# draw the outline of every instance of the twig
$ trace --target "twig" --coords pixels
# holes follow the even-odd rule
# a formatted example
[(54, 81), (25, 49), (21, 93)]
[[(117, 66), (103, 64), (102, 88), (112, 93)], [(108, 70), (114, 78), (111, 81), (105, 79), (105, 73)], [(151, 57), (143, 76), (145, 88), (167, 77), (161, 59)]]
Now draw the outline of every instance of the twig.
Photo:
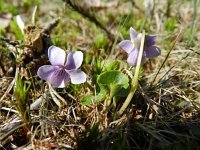
[(192, 48), (188, 49), (195, 53), (199, 55), (200, 55), (200, 52), (198, 52), (192, 49)]
[(154, 104), (160, 107), (161, 105), (155, 101), (151, 99), (151, 98), (146, 95), (144, 90), (140, 84), (138, 84), (139, 86), (139, 88), (141, 91), (142, 96), (151, 104)]
[(19, 112), (13, 109), (4, 107), (1, 107), (1, 110), (5, 110), (11, 112), (19, 114)]
[(42, 101), (46, 100), (47, 95), (46, 94), (45, 92), (43, 95), (33, 102), (30, 106), (30, 110), (36, 110), (38, 108)]
[[(5, 69), (4, 66), (0, 60), (0, 66), (2, 70), (2, 71), (5, 75), (6, 71)], [(1, 60), (1, 56), (0, 58)]]
[(60, 20), (60, 18), (58, 18), (54, 20), (45, 27), (44, 28), (42, 32), (48, 34), (50, 34), (51, 30), (57, 26)]
[(95, 17), (96, 16), (91, 15), (88, 11), (78, 6), (73, 4), (71, 1), (72, 0), (65, 0), (67, 4), (68, 4), (76, 11), (84, 17), (85, 17), (90, 21), (94, 23), (106, 33), (108, 37), (111, 41), (114, 41), (115, 39), (114, 35), (113, 35), (107, 30), (108, 29), (104, 27)]
[(61, 100), (66, 106), (67, 104), (66, 100), (59, 95), (52, 87), (53, 86), (50, 86), (51, 90), (55, 96)]
[(36, 17), (36, 12), (38, 7), (36, 6), (35, 6), (33, 11), (32, 14), (32, 24), (35, 25), (35, 17), (36, 19), (35, 15)]
[(60, 102), (54, 94), (51, 88), (50, 87), (49, 85), (49, 91), (51, 96), (53, 100), (57, 105), (60, 109), (62, 106)]
[[(23, 124), (21, 124), (17, 126), (16, 126), (12, 129), (6, 133), (1, 136), (0, 137), (0, 141), (2, 141), (14, 132), (18, 129), (26, 125), (24, 122)], [(2, 145), (4, 145), (3, 143)]]
[(7, 89), (3, 96), (1, 97), (0, 102), (4, 99), (9, 92), (10, 92), (14, 85), (16, 80), (17, 80), (19, 71), (19, 68), (16, 68), (15, 77), (10, 84)]
[(158, 83), (162, 81), (162, 80), (174, 67), (180, 62), (185, 59), (189, 56), (189, 52), (186, 56), (184, 56), (181, 60), (176, 63), (171, 67), (170, 67), (168, 71), (166, 71), (166, 73), (159, 79)]
[(178, 116), (182, 113), (189, 109), (189, 108), (193, 105), (189, 104), (175, 114), (169, 119), (171, 120)]
[(0, 36), (0, 40), (5, 42), (11, 45), (15, 46), (20, 44), (20, 42), (18, 41), (12, 41), (9, 39), (2, 36)]
[(103, 2), (99, 0), (93, 0), (92, 2), (88, 2), (87, 4), (87, 0), (86, 2), (85, 0), (86, 4), (90, 5), (89, 6), (89, 8), (94, 8), (98, 10), (113, 7), (111, 8), (116, 7), (117, 7), (119, 3), (119, 0), (115, 0), (106, 2)]

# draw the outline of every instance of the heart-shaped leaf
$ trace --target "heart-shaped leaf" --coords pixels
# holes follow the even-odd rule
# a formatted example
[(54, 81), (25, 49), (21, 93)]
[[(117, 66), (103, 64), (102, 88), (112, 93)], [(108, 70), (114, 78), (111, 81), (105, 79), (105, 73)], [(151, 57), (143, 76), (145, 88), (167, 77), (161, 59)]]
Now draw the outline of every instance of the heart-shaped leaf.
[(112, 84), (111, 86), (110, 84), (110, 97), (118, 96), (123, 97), (127, 95), (130, 89), (129, 86), (129, 84), (121, 85), (116, 85)]
[(121, 72), (116, 70), (111, 70), (113, 71), (108, 71), (104, 72), (98, 76), (97, 81), (98, 84), (105, 85), (124, 85), (129, 83), (129, 80), (127, 76)]
[(113, 96), (119, 95), (117, 94), (123, 91), (121, 90), (127, 89), (129, 86), (129, 80), (127, 76), (121, 72), (116, 70), (111, 70), (113, 71), (107, 71), (99, 75), (99, 77), (97, 79), (97, 83), (104, 86), (108, 87), (110, 90), (110, 98), (115, 97)]
[(93, 105), (91, 104), (93, 103), (97, 103), (97, 104), (101, 102), (101, 101), (105, 99), (107, 92), (106, 88), (102, 86), (100, 86), (100, 90), (99, 94), (95, 96), (91, 95), (83, 96), (80, 101), (81, 104), (87, 106)]

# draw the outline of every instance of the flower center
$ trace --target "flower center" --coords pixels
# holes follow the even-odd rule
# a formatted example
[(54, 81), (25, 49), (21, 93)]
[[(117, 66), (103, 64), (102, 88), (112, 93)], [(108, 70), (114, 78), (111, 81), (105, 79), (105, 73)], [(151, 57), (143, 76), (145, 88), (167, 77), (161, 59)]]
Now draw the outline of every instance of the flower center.
[(135, 47), (139, 47), (139, 43), (137, 39), (134, 39), (133, 43)]

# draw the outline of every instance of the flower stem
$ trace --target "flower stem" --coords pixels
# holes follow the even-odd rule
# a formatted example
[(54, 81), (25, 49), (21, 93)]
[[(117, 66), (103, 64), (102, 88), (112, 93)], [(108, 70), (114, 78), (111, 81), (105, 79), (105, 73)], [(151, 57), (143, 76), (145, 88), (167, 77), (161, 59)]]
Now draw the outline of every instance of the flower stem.
[(135, 92), (137, 89), (138, 85), (138, 81), (139, 71), (141, 63), (143, 52), (145, 37), (145, 31), (143, 30), (141, 41), (140, 50), (139, 49), (139, 54), (136, 67), (135, 71), (134, 76), (132, 79), (131, 84), (131, 88), (129, 93), (125, 101), (120, 109), (117, 114), (118, 116), (122, 115), (125, 110), (128, 106), (135, 93)]

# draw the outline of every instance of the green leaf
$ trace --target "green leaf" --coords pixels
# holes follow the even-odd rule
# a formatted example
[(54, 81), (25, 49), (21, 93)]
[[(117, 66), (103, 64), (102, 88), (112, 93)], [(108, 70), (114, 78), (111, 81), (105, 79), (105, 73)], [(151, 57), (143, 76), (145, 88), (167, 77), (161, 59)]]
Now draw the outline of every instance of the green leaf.
[(100, 90), (99, 94), (95, 96), (91, 95), (83, 96), (80, 101), (81, 104), (87, 106), (93, 105), (91, 104), (93, 103), (97, 103), (97, 104), (101, 102), (101, 101), (105, 99), (107, 91), (105, 87), (101, 86), (100, 85)]
[(119, 69), (123, 62), (119, 60), (113, 59), (106, 59), (102, 61), (103, 65), (103, 71), (119, 70), (117, 69)]
[(121, 85), (116, 85), (112, 84), (111, 86), (110, 84), (110, 97), (119, 96), (123, 97), (127, 95), (130, 89), (129, 88), (129, 84)]
[(17, 40), (23, 40), (24, 38), (24, 36), (22, 32), (18, 26), (15, 18), (12, 22), (11, 20), (10, 27), (12, 32), (14, 32)]
[(128, 86), (129, 88), (129, 80), (127, 76), (121, 72), (116, 70), (111, 70), (113, 71), (107, 71), (99, 75), (99, 77), (97, 79), (97, 83), (101, 85), (106, 86), (110, 89), (110, 98), (115, 97), (113, 96), (119, 95), (117, 94), (123, 91), (121, 90), (125, 90)]
[(116, 70), (112, 71), (107, 71), (99, 75), (99, 77), (97, 79), (97, 83), (103, 85), (109, 85), (110, 87), (111, 83), (113, 85), (124, 85), (129, 83), (129, 80), (127, 76), (121, 72)]
[(86, 106), (90, 106), (95, 99), (95, 96), (91, 95), (86, 95), (88, 96), (83, 96), (80, 101), (81, 104)]

